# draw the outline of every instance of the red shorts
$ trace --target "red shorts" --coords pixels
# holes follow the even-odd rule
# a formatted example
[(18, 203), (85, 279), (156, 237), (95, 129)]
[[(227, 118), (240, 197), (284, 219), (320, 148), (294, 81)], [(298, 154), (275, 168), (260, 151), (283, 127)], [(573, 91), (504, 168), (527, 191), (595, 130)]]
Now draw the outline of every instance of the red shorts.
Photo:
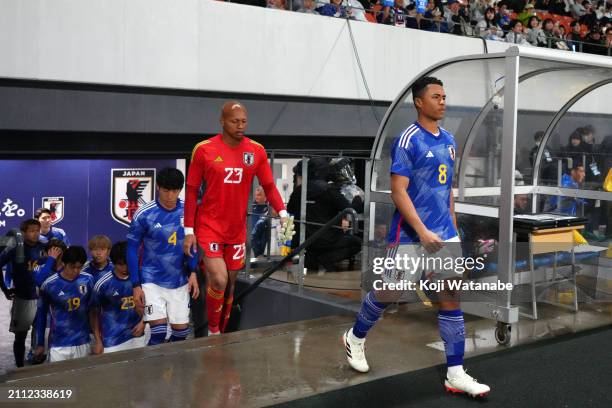
[(239, 270), (244, 267), (245, 259), (245, 250), (246, 248), (244, 243), (236, 244), (232, 244), (216, 242), (209, 242), (202, 240), (198, 240), (199, 245), (203, 251), (205, 257), (212, 258), (224, 258), (227, 270)]

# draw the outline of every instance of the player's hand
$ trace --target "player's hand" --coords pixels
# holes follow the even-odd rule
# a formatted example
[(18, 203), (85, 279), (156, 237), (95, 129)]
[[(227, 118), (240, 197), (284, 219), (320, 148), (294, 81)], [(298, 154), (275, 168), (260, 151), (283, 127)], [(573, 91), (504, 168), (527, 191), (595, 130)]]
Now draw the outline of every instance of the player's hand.
[(140, 320), (133, 328), (131, 332), (134, 337), (141, 337), (144, 332), (145, 328), (145, 324), (143, 320)]
[(104, 347), (102, 342), (101, 339), (96, 339), (95, 343), (92, 349), (92, 354), (96, 355), (98, 354), (102, 354), (104, 350)]
[(426, 250), (430, 254), (438, 252), (439, 250), (443, 248), (444, 244), (443, 240), (436, 234), (431, 231), (426, 229), (423, 233), (419, 234), (421, 244)]
[(196, 255), (197, 253), (197, 241), (195, 235), (191, 234), (185, 236), (183, 244), (183, 250), (186, 256), (193, 257), (195, 253)]
[(193, 300), (198, 298), (200, 293), (199, 286), (196, 274), (195, 272), (192, 272), (189, 277), (188, 282), (188, 290), (190, 294), (191, 292)]
[(5, 294), (6, 299), (11, 300), (13, 300), (15, 298), (15, 294), (14, 289), (10, 288), (12, 289), (6, 289), (8, 290), (4, 291), (4, 296)]
[(144, 292), (140, 286), (137, 286), (133, 288), (133, 294), (136, 308), (143, 310), (145, 305), (145, 297)]
[(48, 252), (48, 256), (52, 258), (56, 259), (60, 258), (62, 254), (62, 250), (60, 248), (56, 247), (52, 247)]

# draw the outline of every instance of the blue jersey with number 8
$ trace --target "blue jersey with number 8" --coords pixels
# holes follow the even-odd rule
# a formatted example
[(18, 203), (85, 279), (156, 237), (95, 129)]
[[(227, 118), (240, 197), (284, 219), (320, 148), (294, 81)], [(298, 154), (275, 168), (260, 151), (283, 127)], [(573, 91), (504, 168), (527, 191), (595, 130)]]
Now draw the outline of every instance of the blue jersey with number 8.
[[(420, 219), (429, 230), (435, 233), (444, 241), (458, 236), (452, 220), (450, 209), (450, 202), (456, 146), (454, 138), (449, 132), (440, 127), (438, 136), (430, 133), (415, 122), (400, 134), (395, 140), (392, 147), (391, 156), (392, 161), (390, 173), (407, 177), (409, 181), (407, 192), (415, 207)], [(407, 223), (396, 208), (394, 213), (389, 234), (389, 243), (394, 244), (419, 242), (419, 237), (411, 226)]]

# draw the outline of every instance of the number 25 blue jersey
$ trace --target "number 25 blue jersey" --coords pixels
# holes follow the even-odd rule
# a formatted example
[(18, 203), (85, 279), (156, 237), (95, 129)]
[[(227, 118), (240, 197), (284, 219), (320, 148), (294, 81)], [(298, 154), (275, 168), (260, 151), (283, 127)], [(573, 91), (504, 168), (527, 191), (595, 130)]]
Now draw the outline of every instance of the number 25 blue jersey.
[(137, 312), (136, 312), (132, 286), (129, 278), (123, 279), (119, 278), (111, 271), (101, 276), (96, 283), (94, 287), (94, 297), (93, 304), (101, 308), (101, 329), (104, 348), (112, 347), (123, 343), (133, 338), (132, 330), (141, 319)]
[[(393, 143), (391, 154), (392, 162), (390, 172), (409, 178), (408, 194), (414, 205), (420, 219), (429, 230), (435, 233), (443, 240), (448, 240), (458, 235), (454, 226), (450, 210), (450, 196), (452, 188), (453, 170), (455, 162), (455, 152), (456, 144), (453, 136), (446, 130), (439, 128), (439, 134), (435, 135), (427, 131), (416, 122), (398, 136)], [(391, 245), (402, 243), (412, 243), (419, 242), (419, 237), (411, 226), (407, 223), (396, 208), (393, 217), (389, 234), (389, 241)]]

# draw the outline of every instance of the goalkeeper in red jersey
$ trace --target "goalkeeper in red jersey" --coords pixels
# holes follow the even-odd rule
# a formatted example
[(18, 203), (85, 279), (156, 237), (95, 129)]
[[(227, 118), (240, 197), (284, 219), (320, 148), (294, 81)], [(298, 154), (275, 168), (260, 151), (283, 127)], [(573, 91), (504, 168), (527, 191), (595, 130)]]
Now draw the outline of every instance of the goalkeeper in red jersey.
[[(246, 221), (249, 193), (254, 175), (257, 177), (267, 196), (270, 204), (280, 216), (283, 224), (287, 223), (288, 215), (281, 197), (276, 187), (272, 173), (264, 147), (244, 135), (247, 127), (247, 111), (243, 105), (235, 101), (230, 101), (223, 105), (220, 121), (222, 128), (222, 133), (199, 143), (194, 147), (188, 171), (184, 223), (185, 229), (184, 252), (189, 255), (191, 250), (199, 247), (203, 254), (204, 266), (207, 280), (206, 301), (208, 320), (208, 335), (215, 335), (224, 331), (229, 319), (233, 300), (234, 287), (237, 273), (243, 266), (245, 261)], [(204, 182), (205, 188), (201, 203), (197, 204), (198, 192)]]

